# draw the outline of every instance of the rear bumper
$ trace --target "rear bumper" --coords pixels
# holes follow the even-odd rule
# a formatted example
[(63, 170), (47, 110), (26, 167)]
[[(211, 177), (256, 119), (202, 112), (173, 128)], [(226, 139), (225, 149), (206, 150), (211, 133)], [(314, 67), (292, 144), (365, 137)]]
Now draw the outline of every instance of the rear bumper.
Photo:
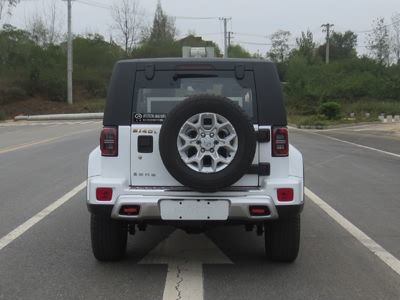
[[(163, 200), (217, 200), (225, 200), (229, 202), (229, 208), (228, 221), (251, 222), (267, 221), (290, 216), (301, 212), (304, 204), (303, 195), (304, 191), (302, 178), (292, 177), (277, 179), (271, 179), (264, 182), (263, 188), (235, 191), (226, 191), (208, 194), (201, 193), (190, 191), (174, 191), (163, 189), (146, 189), (142, 190), (138, 189), (124, 188), (127, 184), (122, 180), (105, 178), (98, 176), (88, 178), (87, 202), (90, 213), (108, 215), (115, 219), (137, 222), (156, 221), (162, 221), (160, 207), (160, 202)], [(293, 188), (294, 192), (294, 200), (290, 202), (280, 203), (276, 197), (276, 190), (281, 187), (286, 188)], [(111, 187), (113, 190), (113, 199), (107, 203), (96, 200), (96, 187)], [(251, 216), (249, 209), (250, 206), (267, 206), (271, 214), (264, 216)], [(140, 206), (139, 214), (134, 216), (128, 216), (120, 214), (121, 206)]]
[[(277, 218), (283, 219), (289, 218), (296, 215), (301, 213), (304, 207), (304, 203), (299, 205), (281, 206), (276, 206)], [(108, 205), (102, 205), (88, 204), (88, 209), (91, 214), (99, 215), (107, 217), (111, 217), (113, 212), (114, 206)], [(270, 219), (262, 218), (246, 218), (242, 219), (229, 219), (225, 222), (234, 224), (241, 223), (256, 223), (259, 221), (265, 221), (277, 219), (275, 218), (268, 218)], [(157, 224), (163, 223), (162, 219), (158, 217), (153, 219), (133, 218), (121, 218), (121, 220), (126, 220), (132, 222), (145, 222)], [(164, 222), (167, 223), (175, 223), (173, 222)], [(176, 221), (179, 222), (184, 222), (182, 221)], [(203, 222), (208, 222), (207, 220)], [(221, 222), (225, 223), (224, 221)]]

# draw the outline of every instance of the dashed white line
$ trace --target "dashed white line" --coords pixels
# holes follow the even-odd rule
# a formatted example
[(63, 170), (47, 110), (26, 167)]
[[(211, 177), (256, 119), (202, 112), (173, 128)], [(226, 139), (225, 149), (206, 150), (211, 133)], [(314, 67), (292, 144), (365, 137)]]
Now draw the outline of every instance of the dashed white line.
[(86, 187), (86, 180), (79, 185), (74, 188), (63, 196), (51, 204), (19, 226), (6, 235), (0, 239), (0, 251), (31, 228), (32, 227), (58, 208), (68, 201)]
[(333, 219), (355, 238), (373, 253), (394, 271), (400, 276), (400, 260), (399, 260), (385, 249), (348, 220), (337, 211), (310, 190), (307, 188), (305, 188), (305, 195), (318, 206)]

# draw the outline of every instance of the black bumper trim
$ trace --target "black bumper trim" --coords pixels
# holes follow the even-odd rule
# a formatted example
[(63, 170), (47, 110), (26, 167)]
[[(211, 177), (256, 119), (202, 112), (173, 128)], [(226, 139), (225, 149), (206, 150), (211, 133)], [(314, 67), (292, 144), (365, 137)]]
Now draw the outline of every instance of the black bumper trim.
[(304, 207), (304, 203), (300, 205), (276, 206), (279, 218), (280, 219), (290, 218), (301, 213), (302, 212)]
[(97, 215), (111, 217), (111, 213), (114, 206), (112, 205), (102, 205), (88, 204), (87, 206), (90, 213)]

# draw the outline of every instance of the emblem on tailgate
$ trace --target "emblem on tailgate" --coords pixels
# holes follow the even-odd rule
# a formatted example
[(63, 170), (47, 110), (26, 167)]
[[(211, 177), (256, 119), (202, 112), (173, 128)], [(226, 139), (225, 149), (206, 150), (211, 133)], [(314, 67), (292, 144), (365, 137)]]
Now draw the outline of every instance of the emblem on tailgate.
[(146, 134), (157, 134), (157, 131), (150, 129), (133, 129), (133, 133)]
[(133, 172), (133, 176), (138, 177), (156, 177), (156, 174), (154, 173), (139, 173), (135, 172), (134, 174)]

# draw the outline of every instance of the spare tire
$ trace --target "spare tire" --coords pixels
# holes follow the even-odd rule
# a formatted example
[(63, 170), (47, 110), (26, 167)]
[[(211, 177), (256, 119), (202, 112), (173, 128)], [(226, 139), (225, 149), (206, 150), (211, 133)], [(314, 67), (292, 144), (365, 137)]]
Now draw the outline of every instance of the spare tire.
[(199, 95), (188, 98), (173, 108), (164, 121), (160, 132), (159, 149), (162, 160), (166, 168), (175, 179), (182, 184), (202, 192), (214, 192), (232, 185), (240, 179), (248, 170), (254, 158), (256, 146), (256, 138), (253, 125), (246, 113), (236, 104), (231, 100), (225, 97), (208, 95)]

